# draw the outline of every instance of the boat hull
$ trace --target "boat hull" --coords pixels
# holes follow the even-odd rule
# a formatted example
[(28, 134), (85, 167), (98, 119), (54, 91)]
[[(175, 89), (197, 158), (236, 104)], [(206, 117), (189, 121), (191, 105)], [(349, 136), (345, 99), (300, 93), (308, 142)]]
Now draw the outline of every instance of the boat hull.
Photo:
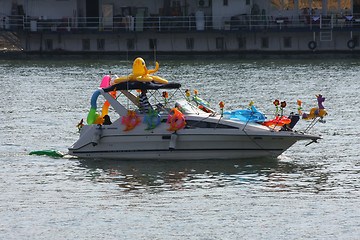
[(218, 159), (264, 157), (276, 157), (290, 147), (299, 140), (311, 139), (311, 135), (305, 135), (290, 133), (272, 133), (268, 135), (262, 135), (254, 133), (250, 135), (242, 131), (226, 130), (213, 130), (212, 134), (201, 131), (188, 130), (184, 129), (177, 133), (161, 132), (163, 133), (150, 132), (146, 134), (138, 134), (126, 135), (122, 133), (114, 134), (107, 134), (105, 130), (96, 144), (94, 141), (89, 141), (80, 147), (75, 144), (69, 149), (69, 154), (83, 158), (99, 158), (122, 159), (165, 159), (169, 160)]
[(131, 160), (193, 160), (216, 159), (236, 159), (245, 158), (268, 157), (275, 157), (281, 154), (284, 151), (271, 151), (271, 152), (263, 150), (248, 150), (244, 149), (234, 150), (223, 150), (208, 150), (204, 151), (192, 150), (166, 150), (128, 151), (116, 151), (80, 152), (74, 152), (71, 154), (81, 158), (95, 158), (108, 159)]

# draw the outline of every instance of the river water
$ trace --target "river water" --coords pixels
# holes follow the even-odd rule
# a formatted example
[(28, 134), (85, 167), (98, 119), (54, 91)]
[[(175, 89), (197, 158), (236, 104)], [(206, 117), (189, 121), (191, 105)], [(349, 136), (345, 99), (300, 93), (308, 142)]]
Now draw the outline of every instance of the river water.
[[(358, 126), (360, 81), (360, 61), (357, 56), (321, 55), (299, 56), (207, 56), (188, 57), (157, 56), (160, 68), (156, 74), (170, 81), (178, 81), (186, 88), (199, 90), (199, 96), (207, 100), (216, 108), (221, 100), (225, 102), (225, 110), (246, 109), (251, 99), (259, 111), (266, 113), (275, 113), (275, 107), (272, 102), (276, 99), (287, 102), (286, 113), (297, 110), (297, 99), (303, 102), (303, 113), (317, 106), (315, 94), (321, 94), (327, 99), (324, 103), (327, 110), (326, 123), (316, 125), (310, 132), (323, 135), (323, 141), (307, 146), (301, 141), (275, 159), (260, 159), (192, 161), (119, 161), (87, 160), (68, 157), (62, 158), (28, 155), (31, 151), (49, 149), (65, 152), (78, 138), (76, 126), (81, 118), (86, 119), (92, 94), (108, 71), (121, 76), (131, 74), (132, 60), (122, 56), (81, 56), (51, 57), (31, 56), (15, 58), (7, 56), (0, 60), (0, 121), (0, 239), (359, 239), (360, 233), (360, 131)], [(149, 69), (154, 68), (153, 57), (144, 56)], [(302, 120), (297, 126), (298, 131), (306, 128), (308, 122)]]

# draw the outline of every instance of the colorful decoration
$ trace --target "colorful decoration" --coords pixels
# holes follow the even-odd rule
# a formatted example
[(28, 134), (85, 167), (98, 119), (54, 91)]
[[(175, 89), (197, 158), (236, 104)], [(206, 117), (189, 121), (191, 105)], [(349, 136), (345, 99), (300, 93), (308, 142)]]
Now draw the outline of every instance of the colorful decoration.
[(222, 100), (219, 104), (221, 112), (221, 117), (223, 117), (223, 109), (225, 105), (223, 101)]
[(300, 115), (303, 115), (301, 110), (302, 108), (302, 101), (298, 100), (297, 99), (297, 103), (299, 107), (298, 106), (298, 111)]
[[(107, 100), (105, 102), (102, 109), (102, 113), (101, 115), (96, 111), (97, 109), (97, 104), (96, 104), (98, 96), (100, 95), (100, 91), (96, 90), (93, 95), (91, 99), (91, 108), (88, 114), (87, 121), (88, 124), (103, 124), (104, 121), (103, 116), (108, 115), (108, 111), (110, 104)], [(104, 88), (110, 86), (111, 78), (109, 75), (105, 75), (99, 87)], [(110, 93), (112, 97), (116, 98), (116, 90), (115, 90), (111, 92)]]
[(261, 124), (269, 127), (274, 125), (277, 126), (282, 126), (286, 124), (288, 124), (292, 121), (285, 116), (281, 116), (283, 117), (276, 116), (276, 118), (272, 120), (261, 123)]
[(76, 127), (78, 128), (78, 132), (81, 132), (82, 127), (84, 126), (83, 119), (81, 119), (81, 120), (77, 125)]
[(110, 86), (111, 80), (111, 76), (109, 75), (105, 75), (107, 76), (104, 76), (101, 82), (100, 87), (101, 88), (105, 88)]
[(174, 131), (178, 130), (182, 128), (186, 125), (185, 118), (181, 112), (176, 108), (173, 108), (170, 113), (173, 113), (173, 115), (169, 114), (167, 121), (170, 125), (170, 128), (166, 130), (170, 131)]
[(141, 121), (139, 117), (134, 111), (128, 110), (128, 113), (126, 117), (124, 116), (123, 116), (121, 124), (125, 124), (125, 129), (122, 131), (127, 131), (131, 130), (138, 125)]
[[(108, 115), (108, 111), (110, 104), (108, 101), (105, 101), (104, 105), (103, 105), (101, 117), (103, 118), (105, 115)], [(113, 98), (116, 98), (116, 93), (117, 95), (116, 91), (111, 91), (113, 92), (109, 92)]]
[(254, 102), (252, 101), (250, 101), (249, 105), (251, 109), (252, 113), (253, 114), (256, 110), (258, 112), (255, 107), (254, 104)]
[(277, 98), (273, 103), (275, 105), (276, 109), (275, 116), (277, 116), (279, 108), (280, 102)]
[(199, 109), (207, 113), (211, 113), (214, 111), (210, 108), (210, 104), (204, 100), (198, 97), (197, 94), (198, 96), (198, 91), (194, 89), (193, 92), (194, 90), (194, 94), (193, 101), (197, 104), (195, 105), (199, 106)]
[(42, 155), (56, 157), (62, 157), (65, 155), (60, 152), (55, 150), (43, 150), (39, 151), (33, 151), (28, 154), (31, 155)]
[(141, 90), (140, 89), (136, 89), (137, 94), (138, 92), (136, 99), (137, 101), (137, 105), (140, 106), (141, 106), (140, 103), (140, 98)]
[(252, 108), (254, 106), (254, 102), (252, 101), (250, 101), (249, 106)]
[(320, 93), (319, 95), (315, 95), (317, 98), (318, 104), (318, 108), (312, 108), (309, 114), (305, 113), (302, 116), (303, 119), (306, 120), (313, 119), (317, 117), (322, 117), (326, 115), (327, 115), (327, 113), (322, 103), (326, 100), (325, 99)]
[(190, 97), (191, 95), (189, 90), (187, 88), (185, 91), (187, 97), (187, 101), (190, 102)]
[(161, 122), (161, 117), (156, 110), (149, 108), (149, 115), (145, 116), (144, 119), (144, 123), (147, 123), (147, 128), (144, 130), (148, 130), (156, 128)]
[(159, 65), (157, 61), (156, 64), (156, 68), (152, 70), (147, 70), (145, 62), (142, 58), (138, 57), (140, 58), (136, 58), (133, 64), (133, 73), (127, 76), (121, 77), (114, 79), (114, 83), (118, 83), (130, 81), (139, 81), (146, 82), (155, 81), (155, 82), (164, 84), (168, 83), (168, 81), (160, 77), (156, 76), (150, 76), (150, 74), (157, 72), (159, 68)]
[(207, 113), (212, 113), (212, 111), (207, 108), (204, 107), (200, 105), (199, 108), (201, 110)]
[(275, 116), (277, 116), (279, 111), (279, 105), (280, 107), (281, 115), (282, 117), (284, 112), (284, 108), (285, 108), (287, 104), (286, 101), (282, 101), (280, 104), (280, 102), (277, 98), (273, 103), (275, 106), (276, 107)]
[(163, 97), (165, 102), (165, 105), (167, 105), (168, 101), (167, 103), (168, 95), (168, 94), (165, 90), (162, 94)]
[(249, 109), (232, 111), (230, 112), (228, 111), (223, 113), (225, 117), (235, 121), (252, 122), (264, 122), (265, 120), (265, 116), (255, 108), (254, 103), (252, 100), (249, 105), (251, 107), (250, 111)]
[(210, 104), (204, 100), (198, 97), (197, 97), (196, 93), (195, 96), (193, 98), (194, 101), (197, 105), (198, 106), (200, 107), (198, 108), (208, 113), (211, 112), (212, 112), (210, 108)]
[(284, 109), (287, 105), (286, 101), (282, 101), (284, 102), (281, 102), (280, 108), (281, 112), (281, 116), (285, 115), (283, 113)]
[[(194, 94), (193, 101), (197, 104), (195, 105), (199, 106), (199, 109), (207, 113), (212, 113), (213, 111), (212, 109), (211, 111), (210, 105), (209, 103), (202, 99), (197, 96), (198, 95), (198, 91), (194, 89), (193, 92), (194, 90)], [(190, 97), (190, 94), (189, 95)]]
[(100, 95), (100, 91), (98, 90), (96, 90), (92, 96), (91, 101), (91, 108), (88, 114), (87, 118), (87, 122), (89, 125), (92, 124), (102, 124), (100, 114), (95, 110), (97, 110), (97, 106), (96, 102), (99, 95)]

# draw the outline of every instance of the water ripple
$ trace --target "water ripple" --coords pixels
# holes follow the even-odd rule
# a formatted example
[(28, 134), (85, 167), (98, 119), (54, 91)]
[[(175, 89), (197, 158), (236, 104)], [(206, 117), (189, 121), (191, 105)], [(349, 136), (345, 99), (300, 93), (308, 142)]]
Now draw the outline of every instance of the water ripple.
[[(210, 56), (195, 58), (180, 56), (176, 60), (171, 57), (159, 56), (160, 69), (158, 75), (172, 81), (178, 81), (186, 88), (198, 90), (200, 96), (216, 107), (220, 100), (224, 101), (226, 110), (245, 109), (252, 100), (258, 110), (270, 114), (275, 114), (274, 99), (287, 100), (285, 114), (298, 109), (297, 100), (302, 100), (304, 113), (317, 106), (315, 95), (321, 93), (327, 98), (324, 104), (329, 113), (324, 124), (318, 124), (310, 132), (322, 134), (325, 139), (305, 147), (305, 143), (297, 143), (277, 159), (253, 159), (222, 161), (111, 161), (29, 156), (28, 153), (35, 150), (52, 149), (64, 152), (78, 137), (76, 125), (81, 119), (86, 117), (90, 107), (90, 98), (103, 76), (109, 71), (120, 76), (129, 75), (133, 62), (124, 60), (124, 56), (88, 57), (70, 56), (55, 58), (33, 56), (22, 59), (0, 59), (0, 71), (2, 75), (0, 101), (0, 134), (0, 211), (2, 219), (0, 223), (0, 238), (7, 239), (80, 239), (102, 238), (107, 239), (315, 239), (357, 239), (359, 235), (360, 173), (358, 114), (360, 110), (359, 97), (360, 85), (358, 79), (360, 72), (358, 56), (326, 57), (316, 55), (275, 57), (268, 55), (259, 57), (245, 56), (220, 57)], [(299, 131), (307, 128), (308, 122), (300, 121), (296, 127)], [(150, 69), (154, 67), (153, 59), (144, 57)]]

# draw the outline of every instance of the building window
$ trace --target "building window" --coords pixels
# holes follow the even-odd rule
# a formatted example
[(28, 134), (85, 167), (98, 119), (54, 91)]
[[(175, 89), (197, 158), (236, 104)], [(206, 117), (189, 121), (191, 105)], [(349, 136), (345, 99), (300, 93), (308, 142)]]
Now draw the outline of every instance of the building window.
[(135, 48), (135, 39), (127, 39), (127, 49), (130, 50), (134, 50)]
[[(351, 7), (352, 1), (350, 0), (341, 0), (340, 3), (340, 8), (343, 9), (352, 9)], [(357, 1), (354, 1), (354, 5), (355, 3)], [(358, 1), (357, 2), (358, 4)]]
[(105, 39), (97, 39), (97, 50), (104, 50), (105, 43)]
[(45, 46), (46, 50), (53, 50), (53, 40), (51, 39), (46, 39), (45, 42)]
[(246, 5), (250, 5), (250, 0), (246, 0)]
[(149, 48), (152, 49), (157, 49), (157, 39), (149, 39)]
[(283, 41), (284, 39), (284, 48), (291, 48), (292, 46), (291, 37), (284, 37)]
[[(295, 0), (271, 0), (270, 6), (271, 4), (271, 10), (294, 10), (295, 8)], [(299, 0), (300, 2), (302, 1), (300, 0)]]
[(281, 10), (281, 0), (271, 0), (270, 7), (271, 5), (271, 10), (275, 11), (276, 10)]
[(239, 49), (243, 49), (246, 48), (246, 38), (244, 37), (239, 37), (238, 40), (238, 47)]
[(82, 39), (82, 50), (87, 51), (85, 50), (90, 50), (90, 39)]
[(334, 10), (338, 9), (338, 0), (327, 0), (327, 6), (328, 10)]
[(224, 38), (223, 37), (220, 37), (216, 38), (216, 49), (224, 49)]
[(269, 38), (268, 37), (265, 37), (261, 38), (261, 48), (269, 48)]
[(223, 0), (223, 4), (224, 6), (228, 6), (228, 0)]
[(294, 0), (284, 0), (283, 2), (284, 6), (284, 10), (294, 10), (295, 8), (295, 4)]
[(309, 0), (298, 0), (298, 9), (301, 10), (309, 9), (310, 8), (310, 4)]
[(322, 0), (312, 0), (311, 3), (311, 8), (314, 9), (322, 9)]
[(193, 49), (194, 47), (194, 38), (186, 38), (186, 48), (189, 49)]

